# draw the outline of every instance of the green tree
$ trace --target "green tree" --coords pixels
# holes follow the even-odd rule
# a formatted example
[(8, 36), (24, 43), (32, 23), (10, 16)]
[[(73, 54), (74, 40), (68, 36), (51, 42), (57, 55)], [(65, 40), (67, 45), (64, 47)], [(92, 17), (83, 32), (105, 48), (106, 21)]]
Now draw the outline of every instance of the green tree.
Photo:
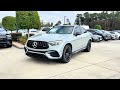
[(101, 25), (95, 25), (95, 29), (97, 29), (101, 30)]
[(16, 19), (17, 27), (20, 29), (27, 29), (28, 31), (28, 39), (29, 37), (29, 29), (40, 29), (41, 25), (40, 22), (40, 18), (37, 11), (16, 11)]
[(53, 26), (53, 22), (52, 21), (50, 26), (52, 27)]
[(76, 17), (74, 24), (77, 25), (81, 25), (81, 20), (82, 14), (77, 14)]
[(44, 27), (44, 23), (42, 19), (40, 22), (41, 22), (41, 27)]
[(48, 27), (50, 27), (52, 25), (48, 22), (43, 26)]
[(67, 25), (71, 25), (70, 21), (67, 17), (66, 22), (67, 20)]
[(87, 25), (90, 19), (90, 15), (89, 12), (86, 12), (83, 14), (84, 18), (84, 24), (86, 24)]
[(59, 26), (61, 23), (61, 21), (58, 21), (55, 25), (55, 26)]
[(5, 30), (10, 30), (11, 32), (15, 30), (16, 30), (16, 18), (11, 16), (7, 16), (3, 18), (2, 21), (2, 25)]
[[(78, 17), (76, 17), (75, 21), (76, 23), (75, 24), (79, 25), (80, 22), (79, 22), (81, 19), (81, 24), (89, 25), (90, 28), (94, 28), (95, 25), (101, 25), (101, 28), (107, 30), (115, 30), (116, 29), (117, 30), (118, 29), (119, 31), (120, 27), (120, 11), (110, 11), (112, 12), (108, 11), (110, 12), (106, 11), (102, 11), (101, 13), (92, 13), (86, 12), (83, 14), (77, 14), (77, 16), (80, 16)], [(78, 18), (80, 17), (80, 19)]]

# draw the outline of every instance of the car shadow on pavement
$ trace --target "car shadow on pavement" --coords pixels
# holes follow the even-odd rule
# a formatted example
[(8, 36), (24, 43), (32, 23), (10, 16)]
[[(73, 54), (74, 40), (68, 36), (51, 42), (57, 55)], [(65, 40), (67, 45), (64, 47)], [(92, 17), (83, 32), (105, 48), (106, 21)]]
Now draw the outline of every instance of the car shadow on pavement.
[(8, 47), (6, 47), (0, 46), (0, 49), (8, 49)]
[[(43, 64), (47, 64), (51, 65), (60, 64), (68, 64), (66, 63), (62, 63), (58, 60), (55, 60), (49, 59), (45, 57), (29, 57), (26, 61), (30, 63), (35, 63), (40, 64), (38, 63)], [(87, 52), (80, 51), (76, 53), (72, 55), (71, 61), (70, 59), (71, 62), (73, 57), (73, 59), (76, 57), (82, 54), (87, 53)]]
[(73, 54), (72, 57), (73, 58), (74, 58), (87, 52), (82, 51), (78, 51), (78, 52)]
[(50, 65), (58, 64), (62, 64), (57, 60), (53, 60), (41, 57), (33, 57), (35, 58), (31, 57), (26, 60), (26, 61), (30, 63), (35, 63), (39, 64), (37, 63), (44, 64), (52, 64)]

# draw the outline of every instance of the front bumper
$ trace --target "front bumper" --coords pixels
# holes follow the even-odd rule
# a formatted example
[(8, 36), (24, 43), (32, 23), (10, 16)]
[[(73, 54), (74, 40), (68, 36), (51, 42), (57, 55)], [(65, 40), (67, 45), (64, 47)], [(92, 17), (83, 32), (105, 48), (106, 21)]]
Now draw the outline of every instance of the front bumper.
[(7, 40), (3, 40), (1, 41), (0, 39), (0, 46), (7, 45), (11, 45), (12, 41), (13, 40), (9, 40), (5, 39)]
[(96, 42), (97, 41), (98, 43), (99, 39), (97, 38), (96, 40), (95, 38), (91, 40), (93, 40), (93, 42)]
[(112, 36), (112, 39), (115, 40), (117, 38), (114, 36)]
[(39, 49), (36, 49), (30, 48), (25, 45), (24, 50), (25, 48), (25, 53), (31, 55), (32, 56), (33, 54), (33, 57), (36, 53), (39, 57), (40, 56), (42, 55), (48, 58), (49, 59), (60, 59), (62, 56), (62, 52), (61, 54), (62, 50), (59, 48), (55, 49), (57, 48), (51, 49), (46, 49), (48, 50), (44, 49), (43, 50)]
[(98, 38), (93, 38), (92, 40), (95, 42), (102, 41), (102, 38), (100, 37)]
[(109, 36), (104, 36), (103, 39), (106, 40), (110, 40), (112, 38)]

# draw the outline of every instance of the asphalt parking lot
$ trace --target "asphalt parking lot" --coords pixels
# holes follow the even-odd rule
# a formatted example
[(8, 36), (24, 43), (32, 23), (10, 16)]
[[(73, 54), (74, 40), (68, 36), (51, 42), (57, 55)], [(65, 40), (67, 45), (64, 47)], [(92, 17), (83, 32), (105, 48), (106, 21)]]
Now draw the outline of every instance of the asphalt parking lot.
[(30, 79), (28, 78), (33, 79), (120, 79), (120, 40), (114, 40), (112, 41), (96, 43), (92, 43), (92, 47), (91, 52), (87, 53), (88, 52), (80, 52), (74, 55), (73, 56), (70, 62), (66, 64), (60, 63), (56, 61), (37, 58), (38, 59), (31, 58), (26, 56), (23, 49), (19, 49), (14, 47), (10, 48), (0, 48), (0, 79)]

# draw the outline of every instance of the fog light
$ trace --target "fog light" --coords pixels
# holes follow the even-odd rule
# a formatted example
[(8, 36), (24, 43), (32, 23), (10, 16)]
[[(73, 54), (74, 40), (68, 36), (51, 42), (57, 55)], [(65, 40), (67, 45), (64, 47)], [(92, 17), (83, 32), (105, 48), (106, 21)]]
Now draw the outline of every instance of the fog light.
[(48, 54), (53, 57), (59, 57), (59, 53), (56, 51), (49, 51)]

